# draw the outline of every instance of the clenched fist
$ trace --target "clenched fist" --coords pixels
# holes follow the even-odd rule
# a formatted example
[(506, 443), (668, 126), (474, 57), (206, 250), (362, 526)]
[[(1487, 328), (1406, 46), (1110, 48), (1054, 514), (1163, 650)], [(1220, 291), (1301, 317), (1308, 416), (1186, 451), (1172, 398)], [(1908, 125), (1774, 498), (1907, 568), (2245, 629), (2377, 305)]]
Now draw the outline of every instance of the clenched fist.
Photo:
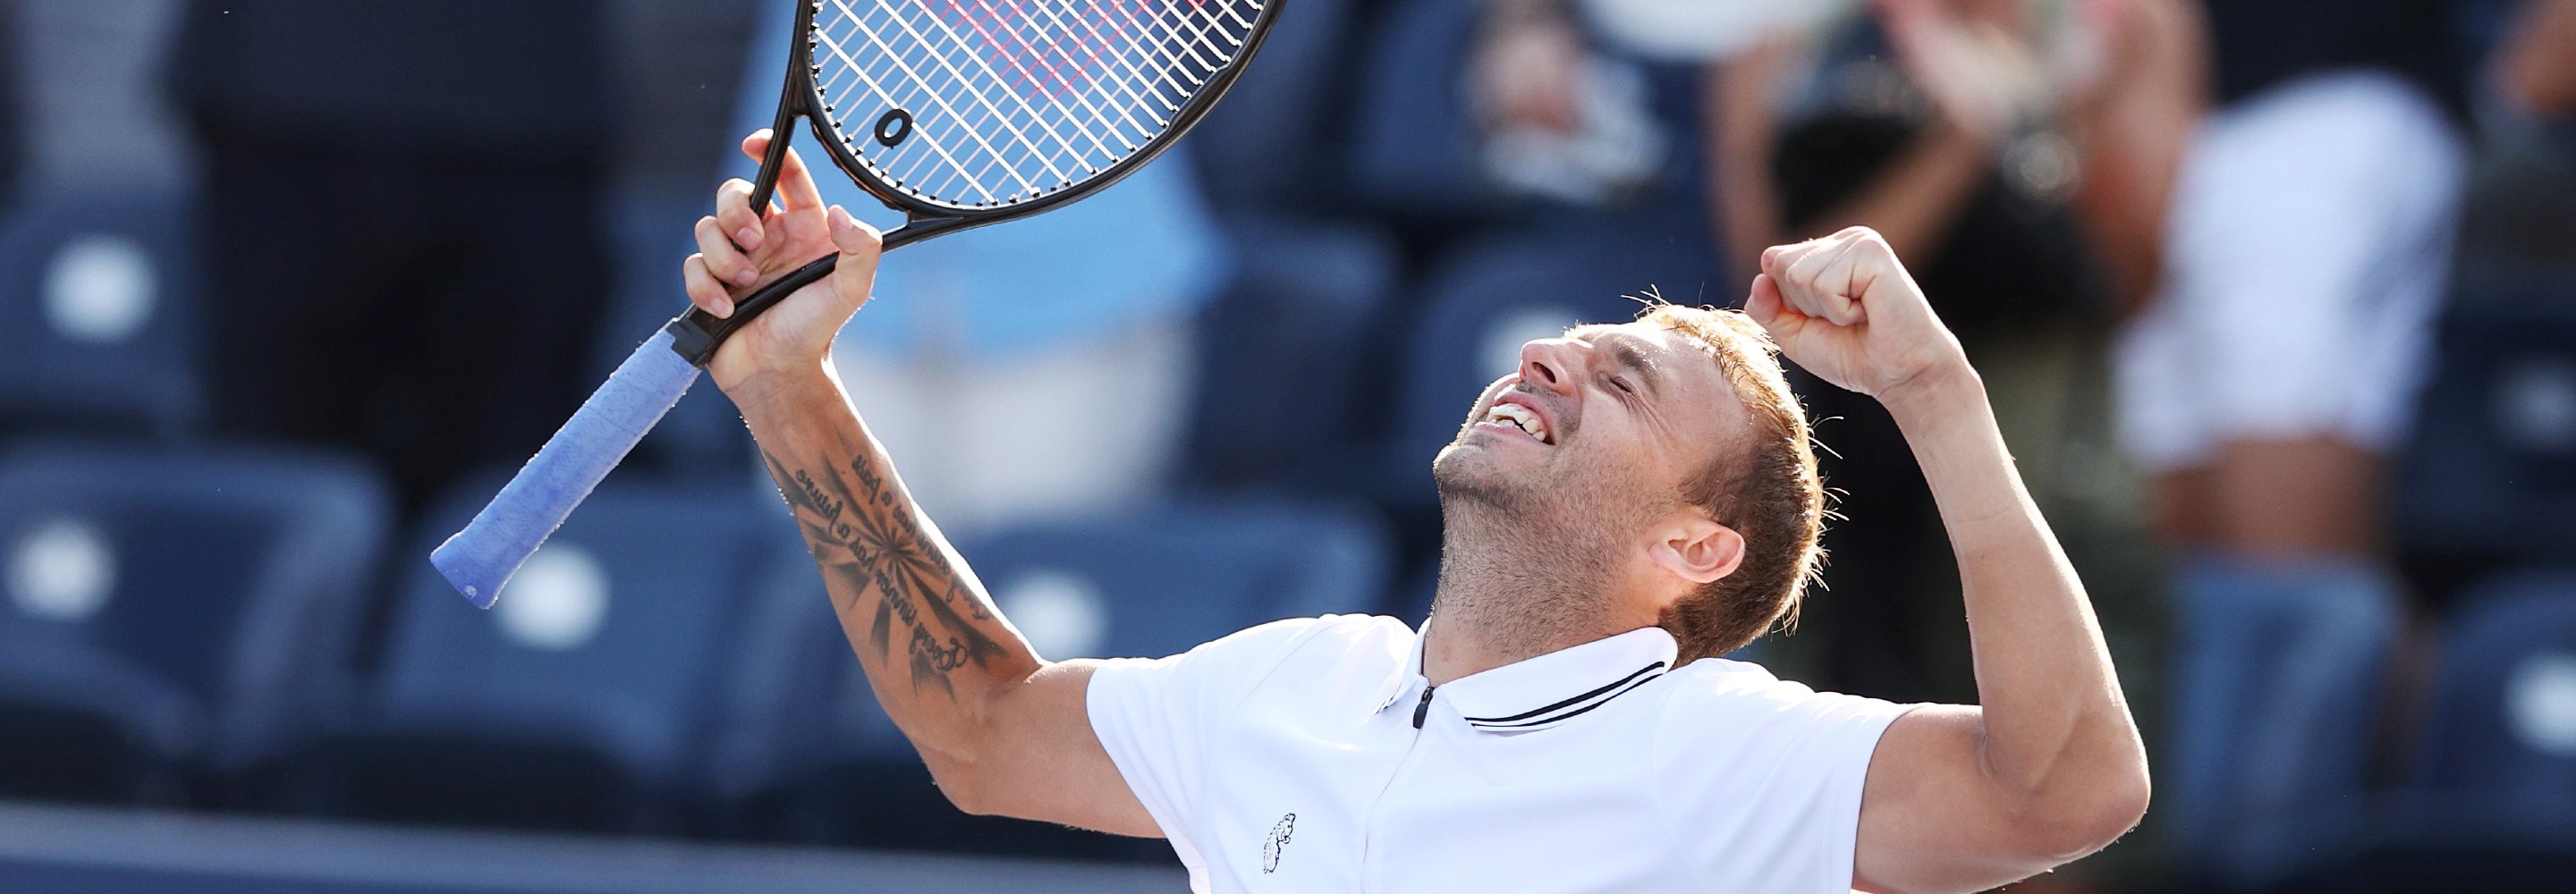
[(1932, 311), (1927, 299), (1879, 233), (1865, 227), (1852, 227), (1823, 238), (1766, 249), (1744, 311), (1770, 332), (1786, 357), (1834, 385), (1890, 402), (1909, 385), (1967, 371), (1967, 360), (1957, 340)]

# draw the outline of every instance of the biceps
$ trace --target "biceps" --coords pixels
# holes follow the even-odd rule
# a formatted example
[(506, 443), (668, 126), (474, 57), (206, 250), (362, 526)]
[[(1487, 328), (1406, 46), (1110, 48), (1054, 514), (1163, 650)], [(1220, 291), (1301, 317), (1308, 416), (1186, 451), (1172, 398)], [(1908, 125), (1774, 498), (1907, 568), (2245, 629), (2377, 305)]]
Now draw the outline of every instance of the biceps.
[(1868, 769), (1861, 807), (1855, 864), (1855, 885), (1863, 890), (1883, 892), (1974, 891), (2001, 885), (2046, 869), (2048, 864), (2026, 855), (2012, 807), (1981, 770), (1982, 713), (1974, 706), (1938, 705), (1915, 709), (1891, 724), (1881, 738)]
[(1088, 716), (1086, 694), (1094, 665), (1076, 660), (1047, 666), (994, 699), (975, 778), (977, 811), (1139, 837), (1162, 837), (1162, 832), (1132, 791), (1096, 736)]

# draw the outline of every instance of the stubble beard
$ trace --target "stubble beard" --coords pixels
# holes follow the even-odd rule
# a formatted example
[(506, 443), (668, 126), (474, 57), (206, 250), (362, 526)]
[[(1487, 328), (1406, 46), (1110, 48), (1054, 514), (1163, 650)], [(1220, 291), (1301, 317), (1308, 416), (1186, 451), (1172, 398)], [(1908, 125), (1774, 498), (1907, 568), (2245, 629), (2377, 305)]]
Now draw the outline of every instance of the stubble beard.
[(1566, 632), (1594, 627), (1609, 607), (1617, 547), (1615, 513), (1604, 511), (1612, 498), (1610, 492), (1569, 475), (1539, 473), (1513, 477), (1479, 461), (1484, 458), (1456, 450), (1444, 452), (1433, 466), (1443, 514), (1443, 546), (1433, 613), (1446, 629), (1468, 628), (1493, 647), (1525, 650), (1563, 638)]

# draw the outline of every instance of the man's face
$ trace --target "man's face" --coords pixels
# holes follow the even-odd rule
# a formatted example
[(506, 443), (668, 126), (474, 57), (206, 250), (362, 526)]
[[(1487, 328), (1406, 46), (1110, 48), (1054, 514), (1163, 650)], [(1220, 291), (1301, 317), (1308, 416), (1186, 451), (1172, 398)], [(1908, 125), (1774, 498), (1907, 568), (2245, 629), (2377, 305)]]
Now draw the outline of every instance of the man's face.
[(1569, 533), (1624, 534), (1678, 505), (1683, 483), (1703, 473), (1721, 446), (1745, 437), (1750, 420), (1715, 362), (1696, 340), (1649, 322), (1578, 327), (1559, 338), (1533, 340), (1522, 347), (1520, 368), (1490, 385), (1476, 403), (1458, 437), (1435, 458), (1434, 473), (1445, 503), (1460, 500), (1485, 504), (1537, 523), (1583, 526)]

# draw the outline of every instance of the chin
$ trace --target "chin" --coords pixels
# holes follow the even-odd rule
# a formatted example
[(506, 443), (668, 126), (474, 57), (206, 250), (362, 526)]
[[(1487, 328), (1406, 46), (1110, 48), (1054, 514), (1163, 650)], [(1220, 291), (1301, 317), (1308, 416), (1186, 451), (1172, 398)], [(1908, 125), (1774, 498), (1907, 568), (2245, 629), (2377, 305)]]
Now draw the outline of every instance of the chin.
[(1458, 499), (1499, 506), (1518, 506), (1536, 485), (1535, 470), (1516, 470), (1504, 468), (1495, 452), (1478, 445), (1456, 442), (1443, 449), (1434, 459), (1432, 471), (1442, 504)]

